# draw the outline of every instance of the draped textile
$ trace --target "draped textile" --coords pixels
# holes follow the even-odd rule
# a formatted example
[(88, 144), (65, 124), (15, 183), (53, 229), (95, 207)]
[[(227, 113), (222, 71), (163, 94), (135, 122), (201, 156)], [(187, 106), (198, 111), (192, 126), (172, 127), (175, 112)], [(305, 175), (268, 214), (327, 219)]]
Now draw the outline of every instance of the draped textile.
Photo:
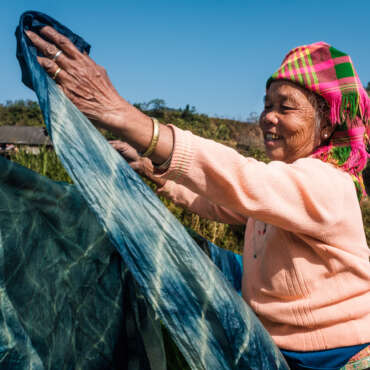
[[(34, 172), (0, 157), (0, 338), (0, 368), (16, 370), (25, 369), (151, 369), (165, 369), (166, 364), (160, 324), (142, 296), (123, 261), (75, 186), (52, 181)], [(155, 345), (147, 341), (151, 337)]]
[[(42, 25), (49, 24), (68, 37), (82, 50), (89, 51), (87, 43), (51, 18), (38, 12), (27, 12), (22, 15), (16, 34), (18, 46), (17, 55), (21, 65), (23, 81), (36, 92), (48, 131), (57, 154), (74, 182), (77, 190), (119, 254), (153, 313), (154, 318), (160, 321), (166, 328), (192, 369), (286, 369), (287, 365), (271, 338), (254, 314), (218, 268), (200, 249), (181, 224), (176, 220), (155, 195), (104, 138), (64, 95), (40, 67), (36, 59), (36, 51), (22, 31), (29, 28), (37, 33)], [(105, 327), (106, 322), (103, 315), (100, 323)], [(104, 294), (98, 298), (105, 301)]]

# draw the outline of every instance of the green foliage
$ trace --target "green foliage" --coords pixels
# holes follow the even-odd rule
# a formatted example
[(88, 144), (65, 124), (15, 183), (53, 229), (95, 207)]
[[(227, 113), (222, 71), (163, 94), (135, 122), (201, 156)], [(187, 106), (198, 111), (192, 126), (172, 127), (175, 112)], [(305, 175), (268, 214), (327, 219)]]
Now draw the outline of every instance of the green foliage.
[(244, 149), (239, 150), (240, 154), (241, 154), (247, 157), (252, 157), (257, 160), (266, 163), (268, 163), (270, 160), (267, 156), (265, 152), (257, 148), (250, 148), (246, 150), (242, 150)]
[(0, 103), (0, 125), (7, 125), (30, 126), (39, 126), (43, 124), (43, 120), (41, 112), (39, 105), (35, 102), (28, 100), (20, 100), (16, 101), (9, 101), (4, 105)]
[(59, 181), (63, 182), (72, 183), (72, 181), (53, 150), (48, 149), (45, 147), (41, 147), (39, 155), (31, 154), (21, 150), (11, 155), (11, 160), (38, 173), (48, 177), (55, 181)]
[(230, 130), (228, 126), (223, 123), (221, 123), (217, 128), (215, 134), (219, 139), (224, 140), (230, 140)]
[(196, 110), (194, 106), (190, 108), (189, 104), (187, 104), (185, 108), (182, 112), (181, 117), (186, 120), (191, 120), (196, 112)]

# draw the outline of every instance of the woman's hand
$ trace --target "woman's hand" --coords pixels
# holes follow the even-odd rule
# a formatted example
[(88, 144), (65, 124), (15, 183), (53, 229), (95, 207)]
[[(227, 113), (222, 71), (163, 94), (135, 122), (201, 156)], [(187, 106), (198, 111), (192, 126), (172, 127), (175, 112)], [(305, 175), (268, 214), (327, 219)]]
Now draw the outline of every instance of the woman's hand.
[[(39, 30), (44, 39), (31, 31), (25, 31), (31, 41), (45, 57), (38, 57), (39, 63), (56, 82), (70, 100), (75, 104), (77, 108), (96, 124), (114, 133), (136, 148), (139, 152), (144, 152), (150, 144), (153, 136), (153, 124), (150, 118), (130, 104), (120, 96), (112, 84), (104, 68), (98, 65), (87, 55), (80, 52), (69, 39), (59, 33), (51, 27), (46, 26)], [(173, 136), (172, 129), (160, 124), (160, 136), (154, 152), (150, 157), (155, 163), (164, 163), (173, 151)]]
[(158, 186), (162, 186), (165, 184), (166, 180), (157, 177), (153, 175), (153, 165), (151, 161), (147, 158), (141, 157), (135, 149), (127, 143), (118, 140), (109, 141), (113, 148), (117, 150), (127, 161), (133, 170), (157, 184)]
[(53, 77), (65, 94), (77, 107), (82, 112), (90, 119), (96, 123), (106, 128), (110, 128), (119, 126), (124, 118), (125, 112), (130, 106), (118, 93), (112, 84), (104, 68), (96, 64), (88, 55), (81, 53), (69, 39), (48, 26), (44, 26), (40, 32), (50, 43), (31, 31), (26, 31), (27, 35), (36, 47), (45, 57), (38, 57), (39, 63), (51, 77)]

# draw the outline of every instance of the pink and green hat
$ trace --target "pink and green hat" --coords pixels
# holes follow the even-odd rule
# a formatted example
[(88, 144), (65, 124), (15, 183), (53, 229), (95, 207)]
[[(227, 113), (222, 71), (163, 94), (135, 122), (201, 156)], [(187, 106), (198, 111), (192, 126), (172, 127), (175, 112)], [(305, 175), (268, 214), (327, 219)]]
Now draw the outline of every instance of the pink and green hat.
[(324, 42), (318, 42), (308, 45), (304, 45), (293, 49), (287, 54), (279, 68), (267, 81), (267, 89), (274, 80), (286, 80), (296, 83), (321, 96), (326, 100), (330, 109), (329, 120), (336, 128), (329, 142), (317, 149), (311, 156), (333, 164), (349, 173), (354, 181), (359, 199), (366, 194), (361, 171), (366, 167), (368, 156), (366, 149), (368, 138), (367, 131), (370, 121), (370, 99), (362, 85), (349, 55), (338, 50)]

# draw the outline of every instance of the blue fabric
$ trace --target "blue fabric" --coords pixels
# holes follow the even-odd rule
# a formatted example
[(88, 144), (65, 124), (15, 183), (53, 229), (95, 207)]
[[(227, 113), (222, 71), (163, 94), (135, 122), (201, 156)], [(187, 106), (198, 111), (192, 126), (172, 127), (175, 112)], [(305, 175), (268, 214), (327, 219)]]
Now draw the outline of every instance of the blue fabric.
[(240, 295), (242, 294), (241, 289), (242, 284), (243, 266), (243, 260), (241, 255), (231, 252), (231, 251), (220, 248), (204, 238), (190, 229), (187, 229), (189, 233), (192, 237), (213, 262), (222, 272), (224, 276), (230, 283), (238, 293)]
[(0, 366), (0, 370), (9, 369), (13, 370), (30, 369), (36, 370), (55, 369), (106, 370), (166, 370), (167, 358), (161, 331), (162, 327), (144, 298), (120, 256), (75, 186), (53, 181), (0, 156)]
[(328, 350), (307, 352), (300, 352), (281, 350), (291, 369), (305, 369), (328, 370), (338, 370), (347, 363), (352, 356), (359, 352), (364, 348), (370, 344), (368, 343), (364, 344), (338, 348)]
[[(140, 178), (91, 124), (64, 95), (38, 64), (35, 50), (24, 33), (25, 27), (38, 33), (40, 24), (49, 24), (71, 39), (76, 35), (52, 19), (36, 12), (28, 12), (22, 15), (16, 35), (18, 43), (17, 56), (22, 68), (23, 78), (36, 92), (48, 131), (58, 155), (81, 194), (119, 253), (155, 314), (166, 327), (192, 369), (288, 369), (287, 365), (282, 355), (255, 315), (217, 268), (198, 247), (183, 227), (171, 214)], [(87, 50), (87, 44), (77, 36), (79, 50)]]
[(241, 296), (241, 289), (243, 269), (243, 265), (242, 256), (220, 248), (216, 246), (209, 242), (210, 248), (210, 258), (223, 273), (225, 277), (239, 294)]
[[(117, 369), (144, 370), (187, 369), (185, 361), (171, 341), (140, 291), (123, 261), (75, 186), (53, 181), (0, 156), (0, 288), (1, 292), (0, 317), (0, 369), (71, 369), (90, 370)], [(229, 281), (238, 281), (241, 266), (234, 262), (233, 254), (219, 248), (190, 230), (198, 245), (208, 256), (218, 255), (216, 263)]]

